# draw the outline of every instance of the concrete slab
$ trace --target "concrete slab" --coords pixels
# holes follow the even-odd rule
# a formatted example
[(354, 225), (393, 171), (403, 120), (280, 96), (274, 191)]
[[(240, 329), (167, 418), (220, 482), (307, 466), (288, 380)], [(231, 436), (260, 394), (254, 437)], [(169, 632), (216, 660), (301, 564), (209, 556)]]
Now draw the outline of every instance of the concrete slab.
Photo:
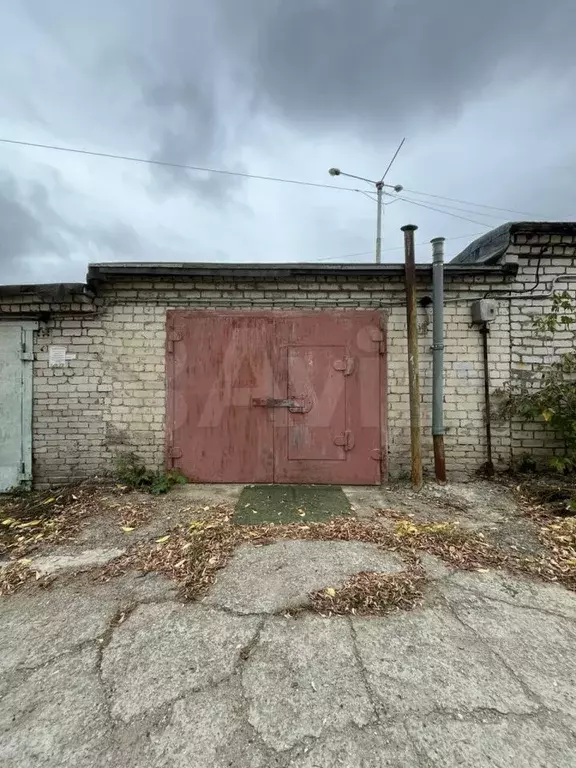
[(562, 713), (576, 721), (576, 622), (530, 608), (522, 608), (503, 603), (489, 603), (470, 593), (464, 598), (458, 599), (451, 593), (446, 596), (455, 613), (493, 652), (497, 654), (544, 706)]
[[(190, 694), (175, 704), (169, 724), (160, 734), (151, 736), (152, 765), (156, 768), (182, 766), (189, 768), (228, 768), (235, 765), (244, 768), (273, 768), (278, 765), (276, 756), (267, 752), (256, 742), (253, 732), (247, 725), (245, 717), (245, 706), (239, 679), (235, 677), (211, 690)], [(143, 762), (139, 760), (134, 764), (141, 766)]]
[(227, 568), (220, 572), (204, 603), (219, 606), (240, 613), (275, 613), (309, 604), (308, 593), (330, 586), (337, 586), (352, 575), (362, 571), (397, 572), (405, 567), (399, 556), (379, 550), (375, 545), (358, 542), (320, 541), (282, 541), (269, 545), (257, 547), (250, 544), (238, 548)]
[(124, 553), (125, 549), (113, 548), (96, 548), (90, 549), (55, 551), (51, 554), (32, 558), (30, 567), (42, 574), (51, 575), (67, 570), (78, 572), (103, 566)]
[(576, 743), (566, 732), (556, 726), (549, 718), (521, 717), (500, 717), (488, 712), (474, 719), (459, 719), (443, 716), (432, 716), (423, 721), (410, 719), (406, 722), (410, 739), (425, 756), (426, 761), (416, 765), (432, 765), (436, 768), (476, 768), (483, 766), (494, 768), (509, 768), (513, 766), (528, 768), (573, 768)]
[(111, 727), (107, 715), (104, 695), (97, 676), (97, 648), (87, 648), (77, 653), (64, 656), (40, 668), (12, 687), (9, 693), (0, 700), (0, 764), (5, 768), (92, 768), (105, 765), (111, 734)]
[(186, 693), (219, 682), (231, 674), (239, 659), (241, 651), (253, 640), (259, 626), (258, 618), (233, 616), (196, 605), (152, 604), (140, 606), (115, 630), (109, 645), (103, 651), (102, 676), (110, 691), (113, 715), (125, 721), (175, 700)]
[(82, 594), (66, 588), (27, 595), (16, 595), (0, 600), (0, 678), (21, 668), (35, 668), (60, 655), (66, 653), (83, 643), (94, 640), (105, 632), (118, 608), (118, 600), (113, 596), (107, 596), (101, 592), (97, 594)]
[(290, 764), (291, 768), (411, 768), (421, 764), (403, 725), (399, 723), (387, 725), (369, 725), (362, 729), (350, 727), (343, 731), (331, 731), (321, 740), (302, 754), (292, 757)]
[(349, 621), (343, 618), (325, 619), (317, 616), (305, 615), (296, 619), (274, 618), (267, 619), (258, 641), (244, 667), (242, 677), (245, 694), (249, 703), (248, 712), (249, 722), (267, 745), (277, 751), (288, 750), (307, 737), (318, 738), (329, 728), (338, 730), (350, 724), (365, 725), (373, 719), (374, 712), (355, 652)]
[(457, 712), (489, 707), (507, 713), (528, 713), (537, 710), (538, 703), (526, 694), (520, 682), (515, 679), (502, 661), (445, 609), (433, 607), (395, 615), (385, 619), (352, 619), (358, 650), (366, 672), (368, 683), (387, 717), (414, 712), (424, 713), (444, 709)]
[(422, 566), (425, 570), (426, 576), (429, 580), (435, 581), (446, 578), (452, 574), (454, 570), (446, 565), (446, 563), (440, 558), (436, 556), (421, 552), (419, 555)]
[(442, 584), (442, 593), (454, 602), (458, 602), (459, 598), (466, 599), (461, 590), (470, 591), (485, 599), (505, 602), (518, 607), (527, 607), (558, 614), (576, 620), (576, 594), (561, 586), (512, 575), (503, 571), (489, 570), (484, 572), (472, 571), (453, 571), (449, 579)]

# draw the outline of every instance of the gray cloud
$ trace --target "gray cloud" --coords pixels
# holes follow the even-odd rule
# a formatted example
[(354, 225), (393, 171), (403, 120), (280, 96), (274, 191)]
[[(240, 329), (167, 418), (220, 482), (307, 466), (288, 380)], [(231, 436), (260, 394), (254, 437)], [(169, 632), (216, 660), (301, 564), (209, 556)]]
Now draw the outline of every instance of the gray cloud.
[(0, 282), (51, 282), (56, 274), (67, 272), (79, 280), (84, 278), (85, 262), (73, 263), (78, 254), (90, 254), (93, 260), (122, 259), (136, 259), (141, 255), (144, 244), (133, 228), (119, 221), (91, 222), (82, 223), (72, 219), (66, 219), (58, 214), (50, 199), (50, 192), (46, 186), (37, 182), (17, 182), (10, 174), (3, 173), (0, 177)]
[(22, 280), (25, 271), (22, 267), (22, 260), (33, 255), (42, 258), (43, 254), (51, 253), (66, 248), (59, 231), (61, 221), (50, 205), (46, 188), (37, 182), (20, 185), (10, 175), (3, 173), (0, 177), (0, 269), (3, 274), (22, 274)]
[(570, 0), (554, 0), (545, 4), (540, 0), (485, 0), (481, 3), (458, 0), (331, 0), (253, 0), (249, 4), (225, 1), (224, 21), (232, 47), (236, 38), (230, 19), (240, 14), (258, 26), (258, 34), (251, 47), (253, 88), (287, 120), (303, 126), (332, 131), (354, 131), (374, 138), (398, 130), (424, 133), (441, 122), (452, 120), (466, 102), (475, 100), (487, 86), (522, 79), (547, 70), (559, 71), (568, 65), (574, 75), (573, 31), (576, 20), (576, 5)]
[[(327, 182), (326, 168), (335, 163), (354, 173), (373, 175), (372, 169), (383, 169), (401, 135), (409, 138), (394, 170), (394, 180), (410, 188), (560, 217), (573, 216), (576, 170), (572, 136), (576, 128), (576, 67), (571, 36), (576, 23), (576, 4), (571, 0), (485, 0), (481, 3), (452, 0), (176, 0), (161, 5), (157, 0), (102, 0), (98, 5), (66, 0), (23, 0), (4, 9), (0, 68), (11, 75), (0, 97), (3, 136), (188, 164)], [(373, 250), (374, 207), (361, 196), (164, 168), (0, 146), (6, 176), (0, 177), (1, 280), (80, 279), (87, 260), (140, 259), (302, 260)], [(437, 234), (455, 237), (458, 248), (482, 226), (400, 202), (386, 210), (384, 252), (398, 259), (399, 226), (411, 218), (420, 224), (422, 241)], [(508, 216), (495, 211), (486, 223), (496, 226)]]

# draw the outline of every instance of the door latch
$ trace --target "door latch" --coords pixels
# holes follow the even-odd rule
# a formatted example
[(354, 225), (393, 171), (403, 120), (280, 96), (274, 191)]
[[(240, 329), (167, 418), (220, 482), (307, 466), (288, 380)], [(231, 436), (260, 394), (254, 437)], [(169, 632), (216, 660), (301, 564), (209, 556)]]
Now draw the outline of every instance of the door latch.
[(294, 400), (286, 399), (264, 398), (252, 398), (252, 406), (271, 408), (283, 407), (288, 408), (291, 413), (302, 413), (306, 412), (305, 406)]

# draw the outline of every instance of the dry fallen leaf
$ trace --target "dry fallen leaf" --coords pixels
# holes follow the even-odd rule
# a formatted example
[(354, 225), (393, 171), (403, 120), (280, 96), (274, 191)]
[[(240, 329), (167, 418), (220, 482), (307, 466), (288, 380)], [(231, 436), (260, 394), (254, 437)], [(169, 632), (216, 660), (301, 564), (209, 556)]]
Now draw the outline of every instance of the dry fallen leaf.
[(156, 543), (164, 543), (166, 542), (170, 539), (170, 535), (166, 535), (157, 539), (156, 538)]
[(121, 530), (127, 533), (131, 532), (136, 529), (133, 528), (135, 527), (125, 526), (121, 526)]

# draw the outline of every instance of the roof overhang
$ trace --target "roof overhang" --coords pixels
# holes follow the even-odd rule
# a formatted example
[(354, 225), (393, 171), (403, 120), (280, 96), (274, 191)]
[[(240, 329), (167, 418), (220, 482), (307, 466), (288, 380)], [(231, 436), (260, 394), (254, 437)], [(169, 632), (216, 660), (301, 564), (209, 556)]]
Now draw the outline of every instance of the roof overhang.
[[(213, 278), (231, 278), (287, 279), (308, 276), (322, 276), (331, 277), (345, 275), (349, 277), (355, 276), (380, 278), (404, 276), (404, 264), (332, 264), (328, 265), (312, 263), (232, 263), (228, 264), (216, 263), (113, 263), (91, 264), (88, 269), (87, 281), (89, 285), (113, 281), (117, 279), (178, 278), (208, 277)], [(446, 276), (456, 276), (486, 274), (504, 275), (505, 271), (499, 266), (456, 264), (446, 264), (445, 269)], [(431, 275), (432, 264), (417, 264), (416, 269), (417, 273), (423, 276)]]

